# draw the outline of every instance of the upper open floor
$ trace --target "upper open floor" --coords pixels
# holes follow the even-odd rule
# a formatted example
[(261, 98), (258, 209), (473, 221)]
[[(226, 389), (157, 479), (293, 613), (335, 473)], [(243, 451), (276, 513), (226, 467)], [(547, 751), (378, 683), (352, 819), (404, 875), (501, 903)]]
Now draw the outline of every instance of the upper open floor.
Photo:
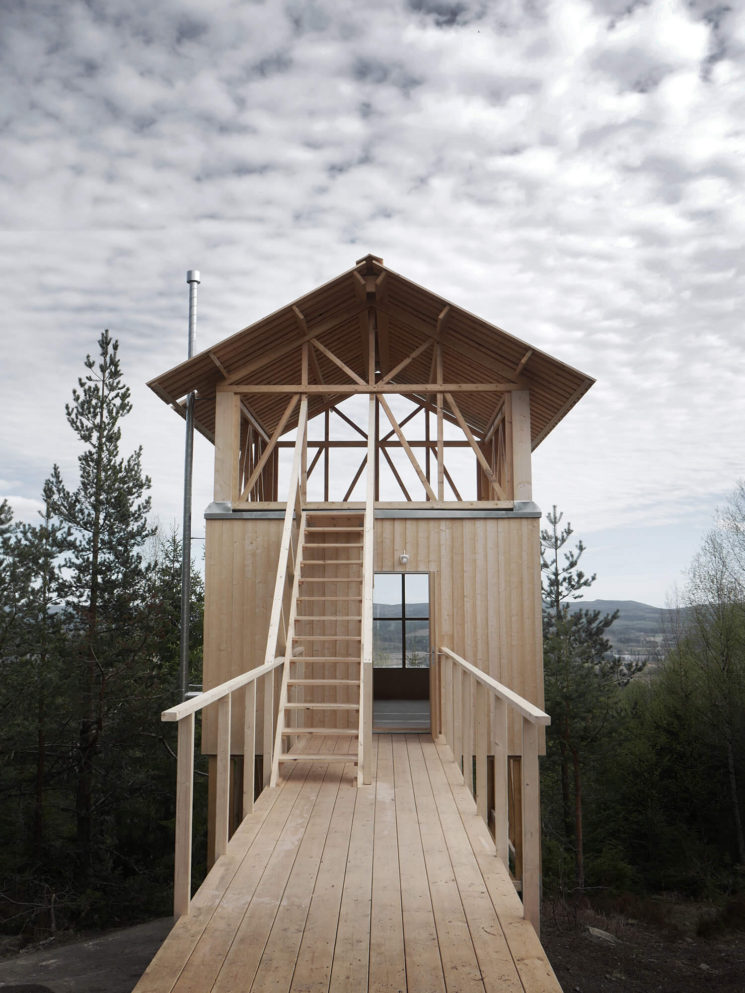
[(215, 444), (214, 500), (233, 509), (283, 501), (303, 400), (307, 425), (301, 471), (303, 500), (345, 502), (364, 500), (366, 452), (371, 449), (375, 464), (374, 501), (436, 504), (481, 502), (504, 506), (531, 499), (531, 453), (594, 382), (589, 377), (397, 274), (372, 254), (358, 261), (354, 268), (151, 381), (152, 389), (183, 415), (192, 395), (195, 427)]

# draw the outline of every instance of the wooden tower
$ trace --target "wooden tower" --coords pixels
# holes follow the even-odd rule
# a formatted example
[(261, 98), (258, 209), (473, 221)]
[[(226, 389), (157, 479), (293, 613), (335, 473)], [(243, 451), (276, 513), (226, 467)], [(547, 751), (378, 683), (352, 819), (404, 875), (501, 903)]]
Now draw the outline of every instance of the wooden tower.
[[(202, 706), (219, 699), (205, 716), (201, 743), (212, 759), (214, 854), (221, 855), (231, 832), (229, 808), (250, 812), (257, 787), (277, 784), (295, 762), (348, 762), (353, 747), (360, 786), (372, 781), (371, 747), (376, 727), (426, 730), (449, 745), (506, 862), (510, 837), (521, 830), (530, 838), (530, 852), (513, 836), (525, 900), (537, 900), (537, 761), (544, 725), (538, 508), (531, 500), (531, 453), (593, 383), (592, 379), (413, 283), (368, 254), (343, 274), (150, 382), (161, 399), (183, 414), (187, 393), (195, 391), (195, 426), (215, 445), (214, 501), (206, 511), (206, 594)], [(320, 750), (316, 741), (344, 740), (342, 749)], [(511, 815), (502, 794), (518, 798)]]

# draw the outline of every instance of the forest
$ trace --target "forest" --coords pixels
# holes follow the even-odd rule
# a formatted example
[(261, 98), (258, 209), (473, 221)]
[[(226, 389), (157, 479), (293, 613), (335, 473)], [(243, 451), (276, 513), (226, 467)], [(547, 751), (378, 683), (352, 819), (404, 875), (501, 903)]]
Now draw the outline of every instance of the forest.
[[(178, 699), (181, 546), (176, 535), (159, 533), (150, 522), (149, 480), (143, 471), (140, 451), (121, 452), (121, 423), (132, 408), (115, 341), (104, 331), (95, 356), (89, 356), (64, 414), (79, 443), (78, 476), (72, 484), (54, 464), (40, 496), (43, 508), (35, 525), (15, 521), (7, 500), (0, 503), (0, 930), (34, 940), (56, 931), (112, 927), (170, 914), (173, 852), (175, 758), (174, 726), (160, 723), (160, 713)], [(594, 578), (581, 571), (582, 546), (554, 507), (541, 531), (546, 707), (552, 718), (542, 770), (543, 891), (548, 900), (615, 899), (664, 893), (718, 902), (723, 919), (743, 906), (745, 859), (743, 784), (745, 777), (745, 486), (737, 487), (694, 560), (655, 667), (613, 653), (608, 635), (616, 616), (581, 606)], [(192, 681), (200, 682), (203, 591), (199, 570), (193, 569), (190, 632)], [(206, 782), (203, 769), (197, 769), (196, 836), (204, 831)], [(206, 849), (198, 836), (194, 853)]]
[[(15, 523), (6, 500), (0, 506), (0, 928), (35, 940), (57, 930), (108, 927), (170, 913), (173, 857), (175, 733), (160, 721), (160, 713), (177, 699), (181, 584), (181, 545), (174, 534), (159, 534), (150, 524), (149, 478), (142, 471), (141, 452), (120, 453), (121, 423), (131, 409), (130, 391), (124, 382), (116, 342), (104, 331), (64, 412), (79, 443), (77, 484), (73, 489), (54, 465), (41, 493), (43, 509), (36, 524)], [(190, 640), (193, 670), (198, 680), (201, 667), (202, 580), (194, 569)], [(204, 776), (197, 775), (200, 799), (196, 825), (204, 805)]]
[(721, 510), (690, 567), (677, 610), (669, 612), (661, 651), (648, 668), (643, 659), (613, 654), (607, 634), (617, 615), (583, 608), (580, 600), (595, 578), (581, 572), (582, 542), (572, 543), (572, 530), (554, 506), (541, 533), (546, 710), (553, 716), (541, 771), (544, 895), (570, 902), (579, 897), (599, 903), (624, 897), (665, 894), (673, 898), (713, 902), (720, 923), (745, 927), (745, 840), (743, 834), (743, 782), (745, 778), (745, 486), (741, 483)]

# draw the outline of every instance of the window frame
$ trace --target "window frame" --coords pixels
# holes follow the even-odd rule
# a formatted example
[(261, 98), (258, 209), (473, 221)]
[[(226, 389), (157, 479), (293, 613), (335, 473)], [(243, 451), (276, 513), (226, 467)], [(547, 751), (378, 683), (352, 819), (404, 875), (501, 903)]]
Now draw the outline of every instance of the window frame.
[[(401, 576), (401, 582), (400, 615), (394, 616), (374, 617), (375, 602), (373, 597), (373, 647), (375, 643), (376, 622), (395, 621), (399, 622), (401, 626), (401, 650), (400, 654), (401, 664), (396, 666), (373, 666), (377, 669), (393, 671), (418, 671), (429, 670), (431, 666), (431, 600), (430, 596), (431, 582), (430, 573), (425, 571), (417, 572), (378, 571), (374, 573), (373, 582), (377, 576)], [(428, 628), (428, 638), (429, 646), (426, 664), (419, 666), (406, 666), (406, 627), (407, 621), (426, 621)], [(427, 580), (427, 612), (425, 616), (420, 615), (412, 616), (406, 614), (406, 577), (425, 576)]]

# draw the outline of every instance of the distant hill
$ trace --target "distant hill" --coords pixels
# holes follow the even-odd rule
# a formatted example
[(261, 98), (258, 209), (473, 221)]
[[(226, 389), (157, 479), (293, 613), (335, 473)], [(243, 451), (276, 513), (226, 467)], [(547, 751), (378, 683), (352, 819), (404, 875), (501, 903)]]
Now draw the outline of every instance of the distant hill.
[(600, 611), (605, 614), (618, 610), (619, 616), (607, 632), (607, 636), (617, 654), (654, 654), (660, 651), (666, 636), (673, 630), (678, 610), (659, 608), (635, 601), (597, 600), (589, 601), (576, 601), (571, 605), (570, 610), (584, 609)]

